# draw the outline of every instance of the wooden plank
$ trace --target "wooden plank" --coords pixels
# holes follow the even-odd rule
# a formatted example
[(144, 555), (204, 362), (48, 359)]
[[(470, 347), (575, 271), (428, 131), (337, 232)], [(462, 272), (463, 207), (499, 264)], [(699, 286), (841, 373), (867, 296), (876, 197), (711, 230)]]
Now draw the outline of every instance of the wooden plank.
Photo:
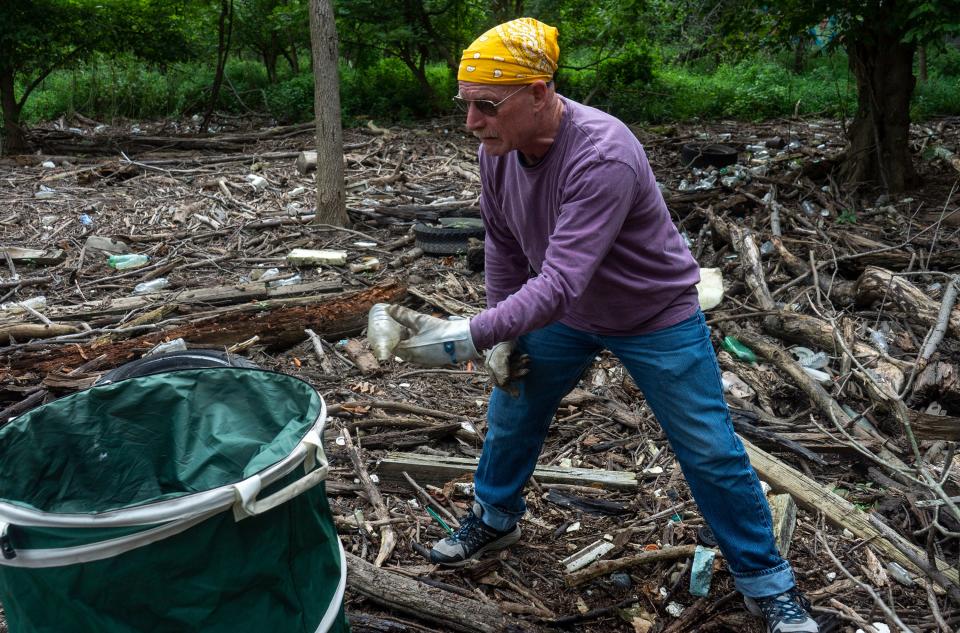
[[(799, 505), (813, 512), (821, 512), (833, 523), (848, 529), (860, 538), (870, 541), (872, 546), (891, 560), (922, 573), (901, 550), (913, 551), (920, 559), (926, 559), (926, 554), (922, 549), (896, 534), (896, 544), (882, 535), (871, 523), (866, 513), (812, 479), (760, 449), (741, 437), (753, 467), (761, 478), (769, 483), (773, 490), (790, 493)], [(942, 574), (953, 583), (960, 583), (960, 571), (938, 558), (936, 564)]]
[(8, 255), (13, 262), (24, 262), (38, 264), (54, 264), (62, 262), (66, 257), (65, 252), (61, 249), (35, 249), (10, 246), (8, 247), (0, 247), (0, 262)]
[(797, 509), (796, 504), (790, 494), (782, 494), (772, 495), (768, 497), (773, 523), (773, 529), (778, 550), (781, 555), (785, 560), (788, 556), (796, 524)]
[[(470, 458), (446, 457), (396, 452), (390, 452), (380, 462), (378, 474), (382, 479), (403, 481), (402, 472), (407, 471), (418, 483), (425, 484), (442, 485), (465, 474), (475, 473), (479, 460)], [(592, 485), (609, 489), (634, 490), (639, 486), (636, 473), (624, 471), (608, 471), (599, 469), (577, 468), (566, 468), (555, 466), (538, 466), (533, 475), (539, 483), (558, 483), (588, 486)]]

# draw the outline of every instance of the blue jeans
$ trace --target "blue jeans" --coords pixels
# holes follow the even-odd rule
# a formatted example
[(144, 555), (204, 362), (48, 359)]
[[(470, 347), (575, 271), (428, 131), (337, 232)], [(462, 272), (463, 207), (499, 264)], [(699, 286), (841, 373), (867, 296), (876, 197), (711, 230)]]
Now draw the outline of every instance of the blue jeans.
[(632, 336), (604, 336), (579, 331), (558, 322), (520, 337), (517, 348), (531, 357), (530, 372), (521, 382), (517, 398), (495, 388), (489, 402), (487, 434), (475, 479), (476, 498), (484, 510), (483, 521), (499, 531), (509, 529), (524, 515), (523, 489), (533, 472), (550, 425), (561, 399), (573, 388), (600, 350), (606, 347), (620, 359), (642, 392), (665, 433), (702, 514), (713, 531), (738, 589), (749, 597), (764, 597), (785, 591), (795, 586), (792, 569), (776, 550), (769, 507), (740, 440), (735, 435), (723, 394), (719, 370), (702, 311), (678, 324), (647, 334)]

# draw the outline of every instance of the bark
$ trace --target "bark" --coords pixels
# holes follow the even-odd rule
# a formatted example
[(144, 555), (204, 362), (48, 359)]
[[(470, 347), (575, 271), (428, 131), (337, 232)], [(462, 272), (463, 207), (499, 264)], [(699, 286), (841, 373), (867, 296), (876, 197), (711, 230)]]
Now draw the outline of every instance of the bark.
[(85, 345), (70, 345), (51, 350), (26, 351), (13, 356), (8, 363), (13, 376), (29, 371), (50, 372), (65, 366), (76, 366), (100, 354), (106, 355), (104, 366), (114, 367), (138, 357), (162, 341), (183, 338), (187, 343), (226, 346), (258, 336), (259, 343), (273, 349), (283, 349), (304, 341), (304, 327), (310, 328), (327, 338), (339, 338), (359, 333), (366, 323), (368, 310), (376, 303), (394, 303), (404, 296), (407, 288), (393, 281), (353, 293), (345, 293), (323, 298), (286, 299), (231, 306), (194, 322), (116, 342), (107, 336)]
[(348, 553), (348, 590), (384, 607), (390, 613), (403, 613), (440, 626), (443, 630), (464, 633), (477, 633), (532, 632), (543, 630), (536, 624), (518, 621), (506, 615), (495, 605), (473, 600), (376, 567), (363, 559)]
[(214, 81), (211, 92), (208, 108), (202, 123), (202, 130), (206, 131), (214, 110), (223, 81), (226, 63), (229, 52), (232, 33), (233, 17), (233, 0), (222, 0), (219, 25), (218, 60)]
[(850, 144), (842, 169), (844, 179), (853, 184), (871, 183), (883, 185), (890, 192), (901, 192), (917, 185), (917, 176), (912, 163), (909, 148), (910, 101), (915, 85), (912, 67), (916, 44), (901, 42), (901, 34), (895, 29), (885, 30), (887, 20), (879, 19), (875, 30), (870, 37), (861, 37), (847, 46), (850, 69), (856, 78), (858, 91), (858, 109), (848, 132)]
[(349, 225), (349, 218), (346, 211), (340, 100), (339, 89), (338, 61), (339, 55), (337, 34), (332, 4), (332, 0), (310, 0), (310, 24), (315, 84), (315, 107), (318, 165), (316, 182), (317, 192), (316, 222), (341, 226)]
[(0, 146), (0, 154), (21, 153), (28, 149), (25, 132), (20, 125), (21, 104), (17, 102), (15, 91), (13, 71), (5, 70), (0, 73), (0, 106), (2, 110), (4, 125), (4, 137)]

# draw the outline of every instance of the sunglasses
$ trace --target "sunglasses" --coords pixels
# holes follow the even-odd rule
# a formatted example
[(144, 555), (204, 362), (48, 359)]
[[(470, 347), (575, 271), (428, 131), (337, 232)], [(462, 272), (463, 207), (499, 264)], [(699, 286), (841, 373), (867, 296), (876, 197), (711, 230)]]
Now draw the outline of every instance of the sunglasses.
[(471, 104), (475, 106), (483, 115), (491, 117), (497, 116), (499, 107), (511, 97), (534, 84), (526, 84), (508, 95), (500, 101), (496, 102), (480, 99), (465, 99), (458, 94), (452, 98), (453, 100), (464, 113), (468, 112)]

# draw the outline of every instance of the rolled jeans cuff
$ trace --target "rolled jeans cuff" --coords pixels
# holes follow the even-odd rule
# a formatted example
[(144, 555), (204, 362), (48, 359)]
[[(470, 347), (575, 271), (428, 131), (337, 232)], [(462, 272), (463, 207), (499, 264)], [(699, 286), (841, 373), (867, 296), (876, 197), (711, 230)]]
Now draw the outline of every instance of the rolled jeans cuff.
[(730, 570), (733, 577), (736, 588), (745, 596), (753, 598), (760, 598), (780, 594), (793, 588), (796, 584), (792, 568), (789, 562), (785, 561), (778, 566), (765, 570), (743, 574), (739, 574)]
[(511, 530), (519, 521), (525, 513), (525, 509), (518, 512), (505, 512), (484, 502), (481, 498), (475, 497), (475, 501), (483, 508), (483, 514), (481, 518), (484, 524), (498, 531), (503, 532)]

